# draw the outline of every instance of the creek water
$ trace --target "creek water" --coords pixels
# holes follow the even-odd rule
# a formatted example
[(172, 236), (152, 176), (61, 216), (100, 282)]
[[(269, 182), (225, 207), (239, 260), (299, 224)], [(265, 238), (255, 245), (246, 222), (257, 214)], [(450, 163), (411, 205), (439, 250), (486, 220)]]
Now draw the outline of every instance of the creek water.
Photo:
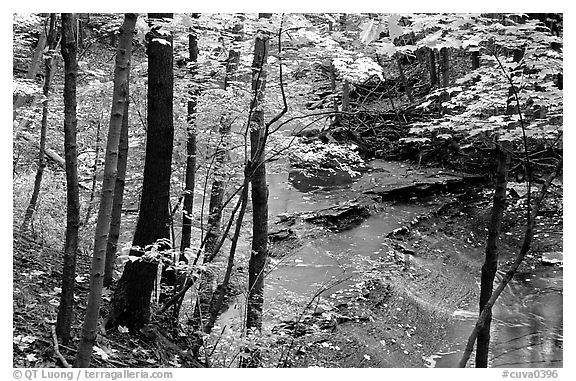
[[(316, 239), (310, 240), (287, 257), (274, 263), (274, 269), (268, 274), (265, 290), (265, 309), (273, 313), (282, 311), (284, 319), (294, 318), (305, 302), (320, 288), (337, 279), (350, 278), (322, 295), (326, 297), (342, 291), (375, 261), (381, 260), (391, 253), (386, 234), (406, 224), (415, 217), (429, 211), (424, 204), (383, 204), (383, 210), (371, 216), (356, 227), (342, 232), (321, 235)], [(518, 274), (503, 294), (494, 309), (494, 318), (492, 326), (491, 367), (561, 367), (563, 363), (563, 270), (554, 266), (527, 274)], [(278, 214), (318, 210), (336, 204), (348, 190), (350, 198), (351, 185), (359, 178), (353, 179), (347, 174), (331, 174), (318, 177), (307, 177), (297, 172), (280, 171), (268, 176), (269, 190), (269, 215), (273, 218)], [(453, 324), (448, 332), (441, 352), (433, 353), (427, 358), (428, 366), (437, 367), (456, 367), (467, 338), (474, 325), (478, 311), (472, 309), (453, 311)], [(240, 321), (238, 307), (240, 303), (222, 315), (221, 323), (233, 324), (233, 320)], [(265, 319), (265, 326), (271, 327), (278, 322)], [(297, 299), (300, 303), (291, 309), (287, 307)]]

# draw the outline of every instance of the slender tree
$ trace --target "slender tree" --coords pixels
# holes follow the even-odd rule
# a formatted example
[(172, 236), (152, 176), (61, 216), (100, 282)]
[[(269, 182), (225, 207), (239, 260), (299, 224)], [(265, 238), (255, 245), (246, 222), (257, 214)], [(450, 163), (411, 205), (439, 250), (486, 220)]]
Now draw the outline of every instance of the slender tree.
[(440, 49), (440, 65), (442, 80), (442, 87), (448, 87), (450, 83), (450, 69), (449, 52), (449, 48), (445, 47), (444, 47)]
[(97, 121), (96, 129), (95, 152), (93, 165), (92, 166), (92, 180), (89, 200), (86, 207), (86, 212), (84, 220), (84, 226), (88, 225), (92, 212), (94, 205), (94, 199), (96, 195), (96, 190), (98, 175), (98, 170), (100, 158), (100, 146), (101, 138), (100, 140), (101, 128), (101, 120)]
[(126, 103), (128, 95), (127, 90), (133, 36), (137, 15), (132, 13), (125, 14), (123, 25), (120, 29), (120, 34), (115, 66), (113, 98), (104, 168), (104, 175), (97, 224), (95, 232), (94, 245), (88, 302), (79, 346), (75, 363), (75, 367), (88, 367), (92, 356), (92, 349), (96, 339), (99, 313), (103, 283), (107, 238), (109, 233), (118, 161), (118, 150)]
[(105, 270), (103, 284), (106, 288), (112, 285), (114, 268), (122, 218), (122, 209), (125, 185), (125, 179), (126, 175), (129, 144), (128, 132), (129, 128), (129, 79), (126, 83), (126, 91), (127, 97), (124, 106), (124, 111), (120, 136), (118, 153), (117, 174), (115, 184), (113, 205), (111, 215), (110, 228), (108, 236), (106, 251)]
[(473, 51), (471, 51), (471, 60), (472, 70), (474, 70), (480, 68), (480, 52), (477, 50)]
[(336, 89), (336, 70), (332, 60), (328, 60), (328, 71), (330, 82), (330, 88), (332, 93), (332, 97), (333, 109), (335, 114), (332, 122), (332, 126), (341, 126), (341, 116), (339, 112)]
[[(172, 13), (150, 13), (148, 17), (152, 27), (147, 35), (148, 47), (147, 136), (143, 186), (138, 219), (131, 252), (133, 256), (142, 256), (147, 246), (160, 241), (160, 248), (164, 249), (167, 245), (161, 242), (170, 238), (170, 225), (171, 217), (169, 207), (171, 164), (174, 132), (173, 123), (173, 60), (172, 33), (162, 28), (162, 20), (172, 18)], [(114, 294), (112, 305), (112, 312), (107, 323), (107, 329), (121, 324), (133, 329), (149, 322), (150, 316), (150, 300), (156, 278), (158, 263), (153, 259), (144, 257), (137, 260), (127, 262)]]
[(435, 49), (429, 48), (428, 47), (429, 58), (429, 62), (430, 84), (432, 88), (439, 86), (438, 85), (438, 80)]
[(50, 23), (48, 32), (47, 43), (50, 52), (48, 56), (45, 60), (45, 72), (43, 90), (43, 94), (45, 98), (43, 102), (40, 135), (40, 143), (38, 161), (38, 166), (35, 178), (34, 186), (30, 201), (25, 213), (24, 219), (21, 228), (22, 231), (27, 230), (31, 222), (36, 209), (40, 192), (43, 174), (46, 166), (45, 149), (46, 151), (46, 135), (48, 123), (50, 87), (56, 60), (54, 52), (56, 45), (56, 14), (52, 13), (50, 16)]
[(77, 104), (76, 93), (78, 66), (77, 61), (77, 47), (75, 19), (75, 15), (64, 13), (62, 17), (62, 44), (61, 44), (65, 75), (64, 82), (64, 143), (67, 190), (67, 218), (63, 264), (61, 299), (58, 312), (56, 330), (58, 336), (65, 342), (70, 339), (70, 331), (73, 318), (73, 301), (79, 226), (80, 220), (79, 186), (78, 181), (76, 131), (77, 126), (76, 109)]
[(262, 312), (264, 296), (264, 272), (268, 256), (267, 242), (268, 238), (268, 190), (266, 182), (266, 170), (264, 158), (265, 127), (263, 103), (266, 83), (266, 66), (269, 47), (269, 37), (267, 33), (260, 31), (257, 35), (255, 43), (254, 56), (252, 67), (252, 85), (253, 97), (251, 107), (250, 131), (251, 159), (254, 170), (252, 181), (253, 236), (252, 241), (252, 249), (249, 264), (249, 277), (246, 328), (260, 330), (262, 326)]
[[(187, 133), (187, 143), (186, 147), (187, 151), (186, 166), (185, 185), (183, 205), (183, 216), (180, 251), (183, 253), (185, 249), (190, 247), (191, 237), (193, 203), (195, 183), (196, 159), (196, 130), (195, 121), (198, 91), (195, 85), (190, 91), (190, 99), (187, 105), (188, 118)], [(189, 33), (189, 63), (191, 63), (190, 74), (193, 78), (197, 71), (196, 65), (199, 51), (198, 46), (197, 37), (195, 33)], [(186, 261), (185, 257), (182, 255), (180, 259)]]
[[(488, 229), (488, 235), (485, 254), (485, 261), (481, 270), (481, 288), (479, 306), (479, 311), (482, 312), (492, 294), (494, 280), (498, 266), (498, 241), (500, 233), (503, 214), (506, 207), (506, 193), (508, 169), (510, 158), (508, 154), (502, 147), (498, 147), (498, 166), (495, 178), (495, 187), (491, 217)], [(478, 334), (477, 342), (476, 361), (476, 367), (486, 368), (488, 363), (488, 358), (490, 338), (490, 327), (492, 315), (490, 308), (486, 317), (485, 324)]]
[(405, 92), (410, 102), (410, 103), (414, 103), (414, 98), (412, 94), (412, 90), (404, 73), (399, 54), (396, 54), (395, 57), (400, 77), (405, 90)]

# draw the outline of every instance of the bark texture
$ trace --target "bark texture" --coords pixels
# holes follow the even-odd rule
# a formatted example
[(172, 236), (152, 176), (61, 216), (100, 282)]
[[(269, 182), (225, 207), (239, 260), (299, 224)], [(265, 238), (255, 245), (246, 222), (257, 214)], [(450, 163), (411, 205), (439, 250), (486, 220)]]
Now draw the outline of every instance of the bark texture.
[(64, 69), (65, 73), (64, 84), (64, 143), (67, 190), (67, 215), (62, 280), (62, 289), (56, 327), (57, 336), (66, 343), (70, 338), (70, 330), (73, 317), (73, 301), (77, 250), (80, 219), (79, 187), (78, 182), (76, 133), (77, 125), (76, 108), (77, 104), (76, 93), (78, 68), (77, 59), (77, 48), (75, 30), (75, 14), (62, 14), (62, 54), (64, 61)]
[(267, 34), (261, 33), (256, 37), (254, 56), (252, 67), (253, 73), (252, 88), (254, 95), (251, 111), (250, 129), (251, 159), (253, 168), (252, 181), (253, 236), (252, 241), (252, 249), (249, 264), (249, 283), (246, 328), (261, 330), (262, 324), (262, 317), (264, 282), (264, 272), (268, 254), (267, 242), (268, 238), (268, 191), (266, 181), (266, 171), (264, 159), (265, 141), (265, 132), (263, 103), (266, 83), (266, 75), (265, 66), (267, 61), (269, 40)]
[[(147, 105), (148, 103), (146, 153), (142, 194), (140, 202), (139, 215), (132, 245), (144, 248), (160, 239), (170, 239), (170, 216), (169, 205), (171, 166), (174, 133), (173, 120), (173, 71), (172, 36), (158, 25), (153, 25), (147, 36), (148, 44), (148, 80)], [(149, 19), (156, 22), (163, 18), (171, 18), (173, 14), (149, 14)], [(167, 43), (159, 43), (160, 39)]]
[(114, 85), (111, 114), (108, 135), (104, 168), (104, 173), (97, 224), (95, 231), (94, 244), (88, 301), (80, 342), (75, 363), (75, 367), (88, 367), (91, 359), (93, 346), (96, 340), (101, 298), (105, 268), (106, 248), (111, 219), (114, 197), (118, 160), (119, 143), (128, 94), (127, 84), (129, 79), (129, 73), (133, 34), (137, 18), (137, 14), (126, 14), (120, 32), (114, 76)]
[(129, 128), (129, 80), (126, 84), (126, 91), (127, 97), (124, 106), (124, 111), (120, 135), (118, 151), (117, 176), (115, 181), (113, 205), (111, 215), (110, 228), (107, 241), (105, 267), (104, 279), (103, 283), (104, 287), (109, 287), (112, 283), (118, 243), (120, 232), (122, 213), (122, 209), (126, 175), (129, 144), (128, 134)]
[[(169, 208), (171, 165), (174, 133), (173, 122), (173, 76), (172, 33), (162, 28), (162, 19), (172, 19), (172, 14), (150, 13), (148, 17), (151, 24), (151, 31), (147, 34), (148, 46), (148, 91), (147, 138), (143, 185), (137, 225), (132, 245), (140, 248), (131, 250), (132, 256), (142, 256), (146, 247), (160, 240), (165, 241), (158, 246), (161, 251), (169, 246), (165, 243), (170, 239), (170, 230), (171, 214)], [(156, 277), (158, 264), (142, 258), (125, 267), (113, 297), (113, 311), (107, 325), (108, 329), (121, 323), (131, 329), (140, 327), (148, 321), (150, 314), (150, 299)]]
[(436, 56), (434, 49), (428, 48), (429, 52), (429, 63), (430, 83), (432, 88), (437, 87), (439, 82), (438, 79), (437, 71)]
[[(183, 216), (180, 251), (183, 253), (185, 249), (190, 247), (191, 238), (192, 216), (195, 182), (196, 160), (196, 133), (195, 118), (197, 102), (199, 92), (196, 88), (190, 89), (190, 99), (188, 102), (188, 108), (187, 143), (186, 147), (187, 151), (185, 185), (183, 205)], [(197, 36), (191, 33), (189, 36), (189, 62), (193, 64), (189, 74), (193, 77), (197, 71), (195, 66), (198, 55), (198, 47)], [(187, 261), (182, 254), (180, 260)]]
[(443, 47), (440, 51), (440, 59), (442, 78), (442, 87), (449, 87), (450, 83), (450, 68), (449, 53), (449, 49), (445, 47)]
[[(501, 229), (502, 218), (506, 207), (506, 195), (507, 179), (509, 160), (509, 155), (501, 149), (498, 149), (498, 165), (495, 180), (495, 189), (491, 217), (488, 229), (488, 235), (485, 256), (485, 261), (482, 267), (481, 274), (481, 286), (479, 306), (479, 311), (482, 312), (492, 293), (494, 280), (498, 266), (498, 241)], [(492, 313), (490, 308), (487, 313), (484, 327), (479, 331), (477, 340), (476, 363), (476, 367), (486, 368), (488, 364), (488, 358), (490, 338), (490, 330)]]

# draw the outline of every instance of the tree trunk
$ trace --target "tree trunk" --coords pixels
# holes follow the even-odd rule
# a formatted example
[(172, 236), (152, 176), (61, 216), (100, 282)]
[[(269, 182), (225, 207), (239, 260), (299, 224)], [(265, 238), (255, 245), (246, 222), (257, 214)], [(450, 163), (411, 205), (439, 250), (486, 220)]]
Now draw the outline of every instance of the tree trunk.
[[(495, 189), (491, 217), (488, 229), (488, 235), (485, 256), (485, 261), (482, 267), (481, 276), (481, 286), (479, 308), (480, 313), (481, 313), (492, 294), (495, 275), (498, 267), (498, 241), (500, 233), (502, 217), (506, 207), (506, 192), (508, 168), (510, 157), (502, 148), (498, 148), (498, 165), (495, 180)], [(484, 327), (479, 331), (477, 340), (476, 363), (476, 367), (481, 368), (487, 368), (490, 337), (490, 330), (492, 314), (490, 309), (487, 314)]]
[(121, 225), (123, 199), (124, 193), (127, 164), (129, 145), (129, 138), (128, 134), (129, 126), (129, 82), (130, 74), (128, 69), (128, 80), (126, 83), (126, 100), (124, 106), (124, 110), (120, 135), (118, 151), (117, 173), (114, 190), (114, 197), (111, 215), (110, 228), (108, 236), (106, 251), (105, 270), (103, 284), (104, 287), (109, 287), (112, 283), (113, 279), (114, 267)]
[[(188, 103), (187, 146), (186, 175), (185, 176), (185, 186), (184, 193), (181, 241), (180, 250), (181, 252), (180, 261), (187, 261), (183, 254), (185, 249), (190, 247), (191, 237), (193, 203), (195, 183), (196, 159), (196, 129), (195, 122), (197, 99), (199, 95), (199, 90), (195, 87), (189, 91), (191, 97)], [(197, 36), (192, 33), (189, 36), (189, 62), (196, 64), (198, 55), (198, 47)], [(194, 65), (190, 71), (190, 76), (194, 77), (198, 69)]]
[(248, 201), (248, 192), (249, 180), (251, 168), (247, 167), (245, 170), (243, 188), (238, 202), (240, 203), (240, 210), (236, 222), (234, 234), (231, 240), (231, 245), (228, 259), (226, 272), (217, 297), (210, 303), (210, 307), (208, 320), (204, 328), (204, 332), (208, 334), (210, 333), (215, 323), (223, 303), (227, 290), (234, 263), (234, 259), (238, 241), (241, 231), (243, 221)]
[(412, 104), (414, 103), (414, 99), (412, 93), (411, 88), (404, 73), (403, 68), (401, 64), (399, 55), (397, 53), (396, 56), (396, 60), (399, 72), (400, 77), (404, 87), (405, 91), (410, 103)]
[(442, 83), (442, 87), (449, 87), (450, 83), (450, 72), (449, 53), (449, 49), (445, 47), (443, 47), (440, 51), (441, 63)]
[(120, 325), (128, 327), (131, 330), (136, 330), (141, 328), (150, 321), (150, 302), (152, 293), (154, 289), (158, 267), (158, 262), (145, 257), (141, 257), (136, 260), (126, 262), (122, 276), (118, 282), (112, 303), (112, 314), (110, 315), (106, 324), (106, 329), (111, 329)]
[(544, 183), (536, 200), (534, 206), (528, 219), (523, 242), (521, 248), (509, 269), (487, 302), (483, 311), (481, 311), (474, 328), (469, 337), (463, 355), (459, 362), (458, 367), (465, 368), (473, 349), (479, 332), (483, 328), (488, 314), (500, 295), (504, 289), (512, 279), (516, 273), (530, 249), (533, 238), (536, 219), (539, 215), (540, 209), (543, 201), (553, 180), (561, 173), (563, 166), (563, 161), (561, 157), (553, 172)]
[[(132, 245), (140, 248), (131, 250), (131, 255), (141, 256), (146, 247), (160, 240), (164, 240), (159, 247), (161, 251), (169, 246), (163, 242), (170, 239), (170, 226), (171, 218), (169, 205), (171, 166), (174, 133), (173, 122), (173, 76), (172, 35), (162, 30), (160, 25), (155, 25), (153, 20), (159, 22), (164, 18), (172, 18), (172, 14), (150, 13), (148, 18), (152, 24), (150, 31), (147, 35), (148, 45), (148, 84), (147, 99), (148, 103), (146, 152), (142, 193), (137, 224)], [(133, 261), (130, 266), (126, 266), (113, 296), (113, 310), (107, 326), (114, 327), (120, 322), (129, 328), (137, 328), (149, 320), (149, 301), (158, 268), (146, 260)]]
[(88, 202), (84, 223), (85, 226), (88, 225), (92, 212), (96, 190), (98, 169), (100, 150), (100, 138), (101, 122), (99, 119), (97, 126), (96, 132), (95, 153), (94, 163), (92, 169), (93, 172), (92, 177), (92, 181), (90, 194), (90, 198)]
[[(152, 26), (150, 31), (147, 35), (148, 43), (148, 83), (147, 102), (148, 106), (147, 121), (147, 138), (143, 185), (138, 218), (133, 244), (142, 248), (161, 239), (170, 238), (170, 216), (169, 207), (171, 164), (174, 134), (173, 119), (173, 75), (172, 36), (159, 34), (159, 26)], [(165, 18), (171, 18), (173, 14), (149, 14), (149, 20)], [(165, 45), (160, 40), (167, 41)]]
[(350, 99), (350, 85), (348, 81), (344, 79), (342, 94), (342, 111), (346, 113), (349, 109)]
[(66, 343), (70, 338), (70, 331), (73, 318), (73, 300), (75, 280), (76, 256), (78, 245), (78, 236), (80, 220), (79, 187), (78, 181), (76, 131), (77, 125), (76, 110), (77, 102), (76, 97), (77, 75), (78, 70), (75, 28), (75, 15), (63, 13), (62, 18), (62, 34), (63, 38), (62, 53), (65, 67), (64, 90), (64, 143), (67, 191), (67, 220), (63, 263), (62, 284), (62, 289), (56, 328), (57, 335)]
[(329, 62), (329, 74), (331, 90), (332, 94), (333, 108), (335, 114), (334, 118), (332, 122), (332, 126), (341, 126), (341, 117), (339, 113), (338, 103), (337, 99), (336, 90), (336, 74), (334, 65), (332, 59)]
[(106, 247), (112, 212), (118, 160), (118, 150), (126, 103), (128, 97), (127, 84), (129, 77), (129, 73), (133, 34), (137, 18), (136, 14), (129, 13), (125, 15), (124, 22), (120, 29), (120, 35), (116, 58), (113, 96), (104, 169), (104, 174), (98, 218), (95, 232), (91, 274), (87, 308), (80, 341), (75, 362), (75, 367), (89, 367), (91, 358), (93, 346), (96, 340), (102, 289), (105, 269)]
[(252, 78), (252, 89), (254, 93), (251, 108), (250, 133), (251, 151), (251, 160), (254, 167), (252, 181), (252, 206), (253, 210), (252, 243), (252, 249), (249, 262), (249, 288), (248, 293), (246, 325), (247, 330), (254, 329), (261, 330), (262, 324), (262, 313), (264, 294), (264, 271), (268, 255), (267, 244), (268, 234), (268, 190), (266, 182), (266, 173), (264, 157), (265, 143), (264, 116), (263, 104), (266, 82), (266, 72), (265, 66), (267, 62), (269, 37), (263, 33), (256, 37), (254, 54)]
[[(222, 115), (219, 127), (220, 142), (215, 152), (213, 181), (211, 189), (209, 206), (208, 229), (205, 239), (205, 254), (203, 259), (203, 263), (209, 263), (213, 261), (220, 249), (218, 243), (222, 240), (221, 227), (221, 223), (225, 190), (225, 177), (223, 173), (223, 168), (227, 158), (229, 137), (231, 126), (228, 115)], [(198, 284), (195, 288), (201, 290), (197, 295), (198, 302), (195, 306), (194, 317), (193, 321), (199, 328), (202, 324), (201, 311), (204, 305), (209, 312), (216, 310), (216, 315), (220, 310), (214, 306), (218, 299), (213, 296), (216, 287), (214, 279), (215, 277), (212, 272), (203, 273), (199, 280), (197, 280)], [(237, 71), (240, 59), (240, 51), (234, 47), (234, 43), (241, 42), (243, 35), (243, 23), (236, 23), (230, 32), (234, 34), (233, 46), (229, 52), (229, 56), (226, 62), (226, 70), (224, 80), (222, 84), (222, 89), (227, 90)]]
[(471, 54), (471, 58), (472, 70), (474, 70), (480, 68), (480, 56), (479, 51), (472, 51)]
[(437, 70), (435, 50), (431, 48), (429, 48), (429, 63), (430, 83), (432, 88), (433, 88), (437, 87), (439, 83), (438, 81)]
[[(40, 136), (40, 142), (37, 173), (36, 173), (34, 187), (29, 204), (26, 210), (23, 222), (21, 226), (22, 233), (28, 229), (37, 206), (44, 170), (46, 166), (45, 152), (46, 148), (46, 136), (49, 110), (48, 108), (50, 88), (53, 68), (54, 56), (51, 52), (50, 57), (45, 60), (45, 73), (43, 91), (44, 96)], [(56, 41), (56, 14), (52, 13), (50, 16), (50, 25), (48, 35), (47, 44), (50, 50), (55, 49)]]

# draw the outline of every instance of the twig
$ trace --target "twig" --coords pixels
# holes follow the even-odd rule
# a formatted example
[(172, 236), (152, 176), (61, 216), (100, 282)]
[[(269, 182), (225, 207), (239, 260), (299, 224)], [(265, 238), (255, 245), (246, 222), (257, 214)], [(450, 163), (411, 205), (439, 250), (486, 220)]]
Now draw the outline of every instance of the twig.
[(167, 302), (164, 305), (157, 313), (156, 315), (160, 315), (164, 313), (167, 309), (182, 297), (193, 284), (195, 283), (193, 279), (187, 278), (187, 282), (183, 288), (177, 293)]
[(51, 330), (54, 348), (54, 351), (57, 356), (61, 362), (63, 366), (67, 368), (71, 368), (71, 366), (59, 351), (59, 347), (55, 326), (54, 324), (51, 324)]
[[(324, 286), (320, 287), (318, 291), (312, 296), (306, 306), (302, 310), (296, 321), (294, 326), (297, 330), (298, 325), (303, 317), (305, 312), (307, 311), (317, 298), (319, 298), (323, 293), (340, 284), (350, 279), (352, 277), (351, 275), (335, 281), (331, 284)], [(293, 336), (289, 346), (285, 353), (287, 354), (285, 360), (283, 354), (282, 354), (278, 364), (279, 366), (286, 367), (286, 362), (288, 361), (288, 357), (294, 345), (295, 337)]]
[(505, 77), (508, 81), (514, 94), (522, 133), (525, 157), (525, 175), (527, 183), (527, 204), (526, 213), (527, 219), (530, 219), (531, 211), (531, 187), (532, 183), (529, 176), (530, 168), (530, 158), (529, 154), (527, 137), (526, 128), (522, 114), (520, 102), (518, 92), (515, 86), (511, 76), (507, 73), (500, 60), (495, 52), (492, 53), (497, 62)]

